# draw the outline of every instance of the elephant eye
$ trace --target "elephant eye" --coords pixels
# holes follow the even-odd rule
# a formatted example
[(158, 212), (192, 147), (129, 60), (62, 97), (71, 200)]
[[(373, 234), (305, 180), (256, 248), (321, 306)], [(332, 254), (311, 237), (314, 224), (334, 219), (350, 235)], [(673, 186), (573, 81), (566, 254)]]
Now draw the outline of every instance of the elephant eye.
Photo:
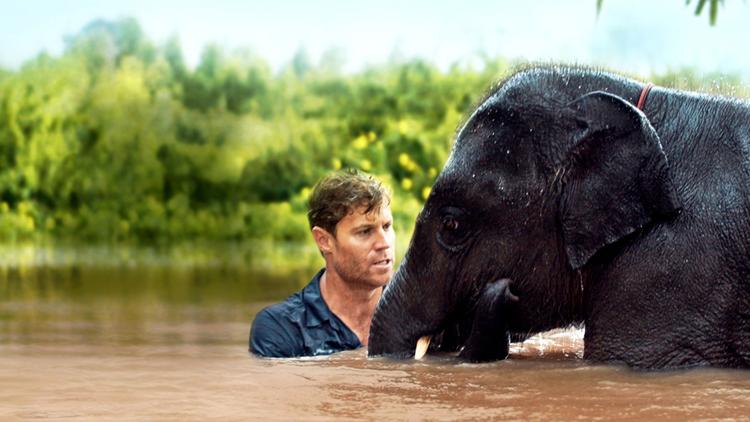
[(441, 223), (437, 235), (437, 240), (440, 245), (451, 251), (456, 251), (465, 243), (470, 233), (468, 229), (468, 222), (467, 213), (460, 209), (453, 207), (447, 207), (441, 210)]
[(454, 231), (458, 229), (459, 227), (459, 223), (457, 219), (456, 219), (452, 216), (445, 216), (443, 219), (443, 227), (445, 230)]

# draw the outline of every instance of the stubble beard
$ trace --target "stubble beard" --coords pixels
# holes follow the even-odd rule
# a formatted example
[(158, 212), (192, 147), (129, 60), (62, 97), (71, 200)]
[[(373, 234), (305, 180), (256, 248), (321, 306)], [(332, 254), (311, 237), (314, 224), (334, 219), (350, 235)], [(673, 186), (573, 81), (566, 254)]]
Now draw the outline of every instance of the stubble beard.
[[(385, 285), (392, 275), (394, 270), (392, 268), (387, 275), (373, 274), (369, 274), (369, 267), (359, 268), (334, 261), (333, 264), (334, 269), (341, 279), (348, 285), (354, 287), (365, 287), (370, 289), (374, 289)], [(381, 277), (386, 278), (385, 282), (380, 282)]]

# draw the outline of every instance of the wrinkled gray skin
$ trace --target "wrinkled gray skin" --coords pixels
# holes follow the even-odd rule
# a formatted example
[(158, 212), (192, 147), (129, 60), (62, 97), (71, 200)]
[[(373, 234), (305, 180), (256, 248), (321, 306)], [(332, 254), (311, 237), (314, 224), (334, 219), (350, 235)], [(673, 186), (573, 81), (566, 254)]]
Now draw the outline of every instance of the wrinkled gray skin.
[[(476, 319), (493, 318), (492, 312), (503, 312), (495, 331), (486, 327), (469, 344), (494, 344), (496, 352), (469, 354), (469, 360), (504, 359), (508, 335), (517, 339), (558, 327), (585, 323), (585, 359), (597, 362), (624, 363), (635, 368), (667, 368), (701, 366), (750, 367), (750, 103), (655, 87), (649, 94), (642, 113), (634, 106), (645, 84), (594, 70), (555, 67), (526, 69), (507, 79), (478, 107), (458, 134), (453, 150), (419, 216), (407, 254), (382, 297), (372, 321), (369, 343), (370, 356), (412, 357), (418, 337), (459, 330), (452, 340), (454, 349), (473, 335), (466, 331)], [(491, 305), (479, 303), (488, 293), (488, 283), (511, 279), (510, 289), (520, 300)]]

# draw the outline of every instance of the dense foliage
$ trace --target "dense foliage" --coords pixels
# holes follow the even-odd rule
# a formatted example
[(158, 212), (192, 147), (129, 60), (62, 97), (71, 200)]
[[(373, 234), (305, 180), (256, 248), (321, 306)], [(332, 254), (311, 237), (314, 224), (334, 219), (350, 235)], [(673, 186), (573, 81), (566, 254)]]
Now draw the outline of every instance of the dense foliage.
[[(322, 174), (343, 167), (355, 167), (379, 176), (393, 188), (396, 226), (407, 233), (448, 153), (457, 126), (493, 82), (507, 74), (513, 65), (503, 59), (487, 60), (476, 68), (457, 65), (445, 71), (421, 60), (396, 61), (349, 75), (340, 72), (341, 58), (333, 51), (314, 64), (300, 51), (283, 70), (274, 73), (265, 61), (245, 50), (228, 54), (217, 46), (207, 46), (196, 69), (186, 67), (177, 39), (158, 47), (151, 43), (132, 18), (114, 22), (96, 21), (67, 41), (66, 51), (59, 57), (40, 55), (17, 71), (0, 71), (0, 240), (9, 241), (40, 238), (156, 242), (194, 239), (227, 240), (257, 239), (298, 240), (307, 238), (305, 203), (311, 187)], [(655, 77), (654, 82), (691, 88), (705, 86), (704, 81), (689, 71)], [(723, 91), (739, 84), (731, 78)]]

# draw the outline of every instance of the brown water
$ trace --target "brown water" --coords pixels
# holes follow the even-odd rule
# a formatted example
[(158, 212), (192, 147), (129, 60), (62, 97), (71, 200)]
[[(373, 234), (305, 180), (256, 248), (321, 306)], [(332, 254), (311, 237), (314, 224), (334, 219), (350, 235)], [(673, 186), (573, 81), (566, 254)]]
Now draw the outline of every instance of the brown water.
[[(0, 420), (57, 419), (84, 420), (253, 420), (262, 421), (415, 420), (750, 420), (750, 371), (707, 369), (644, 373), (613, 366), (590, 365), (581, 360), (582, 331), (549, 332), (513, 347), (508, 361), (478, 365), (462, 364), (448, 356), (428, 356), (425, 360), (401, 362), (367, 358), (363, 349), (326, 357), (284, 360), (255, 358), (247, 355), (247, 336), (251, 317), (273, 298), (251, 299), (268, 293), (282, 296), (307, 280), (283, 282), (256, 271), (201, 262), (189, 268), (158, 264), (118, 265), (21, 265), (7, 262), (0, 276)], [(256, 287), (242, 290), (239, 285)]]

